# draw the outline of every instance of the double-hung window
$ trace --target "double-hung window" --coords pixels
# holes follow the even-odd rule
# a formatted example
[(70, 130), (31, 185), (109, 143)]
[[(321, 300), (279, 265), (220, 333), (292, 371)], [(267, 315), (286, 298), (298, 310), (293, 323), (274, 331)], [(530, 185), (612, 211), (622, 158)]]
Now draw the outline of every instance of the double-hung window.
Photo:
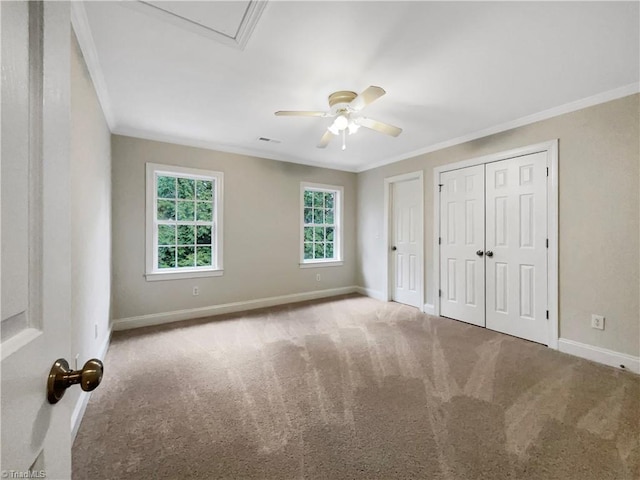
[(316, 184), (301, 182), (301, 258), (300, 265), (304, 267), (340, 265), (342, 261), (342, 219), (343, 187)]
[(146, 273), (147, 280), (158, 280), (222, 275), (222, 206), (223, 174), (219, 172), (147, 163), (146, 181), (147, 193), (147, 234)]

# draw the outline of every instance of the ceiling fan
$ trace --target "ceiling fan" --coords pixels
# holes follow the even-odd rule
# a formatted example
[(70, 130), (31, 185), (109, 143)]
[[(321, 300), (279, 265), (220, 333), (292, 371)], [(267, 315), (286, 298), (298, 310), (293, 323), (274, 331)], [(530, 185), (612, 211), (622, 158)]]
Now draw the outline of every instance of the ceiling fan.
[(334, 136), (342, 135), (342, 149), (346, 150), (346, 135), (356, 133), (361, 126), (378, 132), (396, 137), (402, 132), (401, 128), (375, 120), (360, 116), (358, 112), (385, 94), (385, 90), (377, 86), (370, 86), (358, 95), (351, 91), (338, 91), (330, 94), (328, 98), (330, 110), (326, 112), (320, 111), (276, 111), (275, 116), (299, 116), (312, 117), (335, 118), (333, 122), (327, 129), (317, 146), (319, 148), (325, 148)]

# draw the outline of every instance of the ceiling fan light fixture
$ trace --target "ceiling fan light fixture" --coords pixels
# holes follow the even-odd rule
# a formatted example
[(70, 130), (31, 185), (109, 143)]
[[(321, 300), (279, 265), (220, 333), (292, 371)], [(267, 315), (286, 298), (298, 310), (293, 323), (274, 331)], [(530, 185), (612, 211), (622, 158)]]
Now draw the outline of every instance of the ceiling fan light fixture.
[(340, 114), (335, 120), (333, 124), (333, 126), (337, 128), (337, 130), (343, 130), (348, 127), (349, 123), (349, 119), (344, 115)]
[(378, 86), (370, 86), (358, 95), (352, 91), (338, 91), (329, 95), (329, 111), (276, 111), (275, 116), (330, 117), (335, 120), (328, 126), (317, 147), (325, 149), (333, 137), (342, 135), (342, 149), (346, 150), (346, 135), (352, 135), (358, 132), (361, 126), (380, 133), (396, 137), (402, 132), (401, 128), (371, 119), (359, 116), (359, 112), (385, 94), (385, 90)]

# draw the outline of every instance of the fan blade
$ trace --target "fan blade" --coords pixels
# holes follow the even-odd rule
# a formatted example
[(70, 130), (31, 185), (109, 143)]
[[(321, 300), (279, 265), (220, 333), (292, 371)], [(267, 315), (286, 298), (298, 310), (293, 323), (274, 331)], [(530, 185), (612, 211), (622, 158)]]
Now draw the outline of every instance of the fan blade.
[(401, 128), (388, 124), (371, 119), (367, 118), (359, 118), (356, 122), (360, 125), (378, 132), (396, 137), (402, 132)]
[(370, 86), (358, 95), (355, 99), (350, 102), (349, 106), (351, 110), (356, 112), (359, 111), (379, 98), (385, 94), (385, 90), (380, 87), (374, 86)]
[(326, 112), (316, 111), (279, 111), (275, 112), (275, 116), (298, 116), (319, 117), (325, 117), (330, 116)]
[(335, 135), (333, 135), (328, 129), (322, 137), (318, 145), (316, 146), (319, 148), (326, 148), (326, 147)]

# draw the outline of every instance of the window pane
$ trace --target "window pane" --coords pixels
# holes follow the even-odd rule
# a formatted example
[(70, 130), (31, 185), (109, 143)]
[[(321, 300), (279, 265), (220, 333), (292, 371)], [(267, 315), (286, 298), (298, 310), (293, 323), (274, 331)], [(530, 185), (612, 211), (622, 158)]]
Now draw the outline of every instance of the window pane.
[(328, 243), (326, 243), (326, 247), (325, 256), (327, 258), (334, 258), (334, 243), (332, 242)]
[(197, 247), (197, 266), (212, 266), (211, 247)]
[(328, 209), (326, 210), (325, 211), (325, 223), (330, 224), (334, 224), (334, 210), (332, 209)]
[(211, 181), (198, 180), (196, 183), (197, 193), (197, 200), (205, 200), (210, 201), (213, 197), (213, 185)]
[(192, 247), (177, 247), (177, 263), (178, 267), (184, 267), (195, 266), (195, 247), (191, 246)]
[(305, 190), (304, 195), (304, 206), (307, 207), (312, 207), (313, 201), (313, 195), (311, 191), (307, 190)]
[(304, 246), (304, 259), (313, 259), (313, 243), (305, 243)]
[(157, 220), (175, 220), (175, 201), (167, 200), (158, 200), (157, 205)]
[(178, 225), (178, 245), (195, 245), (195, 227), (191, 225)]
[(197, 202), (197, 214), (196, 219), (199, 221), (212, 221), (212, 203), (208, 202)]
[(178, 192), (178, 198), (192, 200), (195, 196), (195, 180), (186, 178), (178, 178), (177, 182)]
[(158, 247), (158, 268), (175, 268), (176, 262), (175, 256), (176, 252), (175, 247)]
[(212, 230), (211, 226), (197, 226), (197, 244), (211, 245), (211, 230)]
[(306, 187), (303, 193), (303, 246), (303, 261), (328, 259), (333, 260), (338, 259), (336, 247), (338, 223), (336, 208), (340, 200), (340, 192), (332, 188), (322, 189), (317, 189), (313, 187)]
[(329, 241), (333, 241), (334, 239), (334, 228), (332, 227), (327, 227), (326, 230), (326, 240)]
[(324, 209), (313, 208), (313, 212), (314, 216), (313, 223), (318, 224), (323, 224), (324, 222)]
[(304, 230), (304, 241), (307, 242), (312, 242), (313, 240), (313, 227), (305, 227)]
[(176, 181), (175, 177), (159, 176), (157, 179), (157, 198), (175, 198), (175, 185)]
[(313, 209), (309, 208), (305, 208), (304, 211), (304, 222), (305, 224), (309, 224), (313, 223), (313, 213), (312, 215)]
[(173, 225), (158, 225), (158, 245), (176, 245), (176, 236), (175, 238), (176, 231), (176, 227)]
[(333, 208), (334, 206), (334, 193), (326, 192), (324, 193), (324, 197), (325, 207), (328, 208)]
[(177, 217), (178, 221), (194, 221), (194, 202), (190, 201), (177, 201)]

